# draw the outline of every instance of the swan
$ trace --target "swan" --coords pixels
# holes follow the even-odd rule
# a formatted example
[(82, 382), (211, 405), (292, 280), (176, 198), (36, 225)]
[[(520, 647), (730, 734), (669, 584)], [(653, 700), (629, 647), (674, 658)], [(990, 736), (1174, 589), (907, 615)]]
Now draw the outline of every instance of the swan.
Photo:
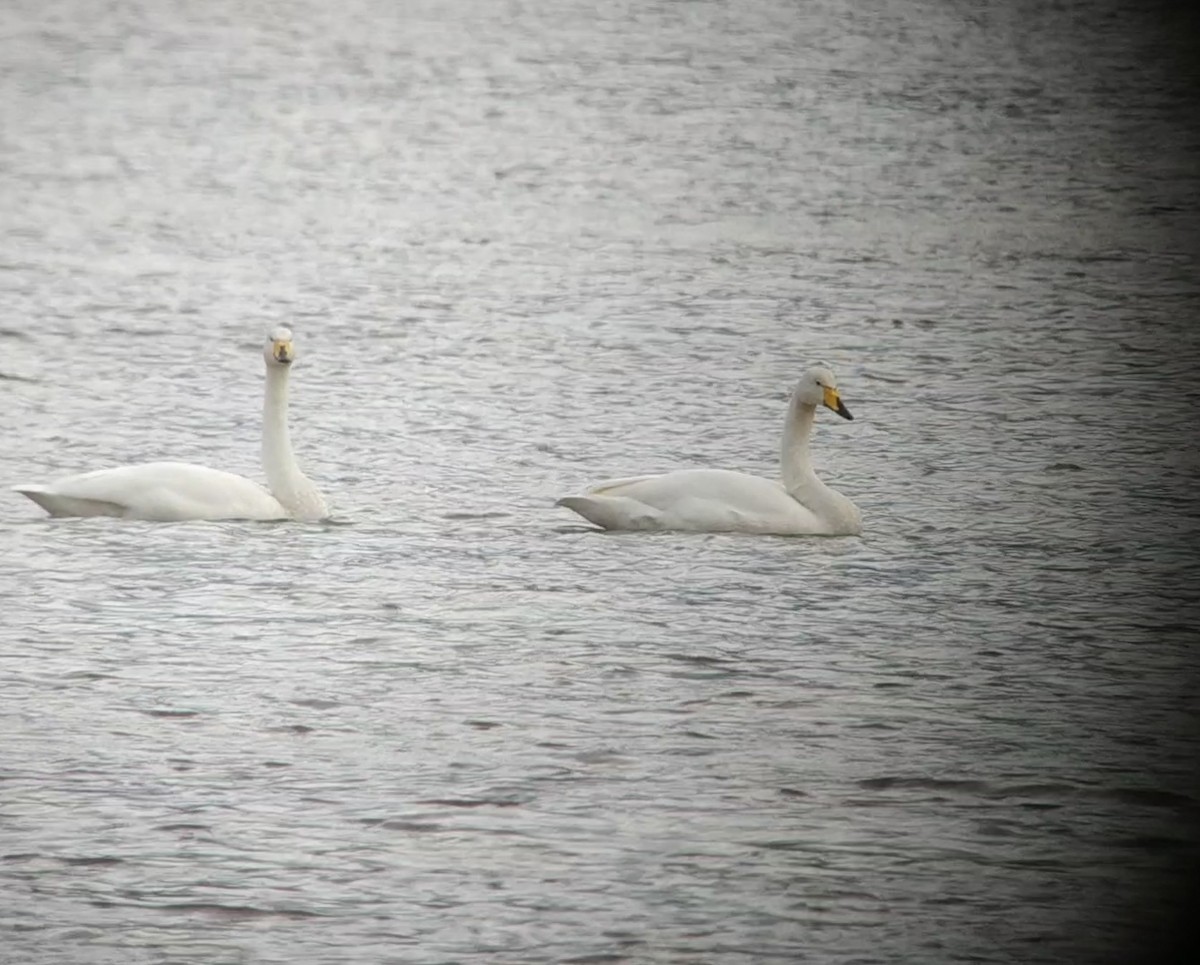
[(841, 400), (833, 372), (819, 364), (806, 370), (791, 395), (782, 440), (782, 483), (727, 469), (693, 469), (605, 481), (588, 490), (585, 495), (563, 497), (555, 504), (572, 510), (606, 530), (669, 530), (699, 532), (739, 532), (780, 535), (858, 535), (861, 531), (861, 513), (852, 501), (823, 483), (810, 466), (808, 445), (818, 404), (823, 405), (849, 421), (854, 418)]
[(48, 485), (25, 485), (13, 487), (54, 516), (105, 516), (158, 521), (241, 519), (260, 520), (294, 519), (315, 520), (328, 516), (326, 504), (318, 489), (299, 469), (290, 443), (287, 418), (288, 375), (295, 356), (291, 330), (281, 326), (271, 332), (263, 352), (266, 366), (262, 451), (262, 460), (270, 491), (245, 477), (203, 466), (178, 462), (154, 462), (99, 470), (66, 477)]

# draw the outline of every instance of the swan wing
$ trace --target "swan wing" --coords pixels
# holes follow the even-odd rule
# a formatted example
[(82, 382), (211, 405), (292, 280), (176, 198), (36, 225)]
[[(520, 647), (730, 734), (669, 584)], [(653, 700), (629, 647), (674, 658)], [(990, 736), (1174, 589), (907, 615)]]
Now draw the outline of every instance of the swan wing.
[(641, 476), (612, 479), (603, 481), (589, 488), (588, 492), (593, 495), (608, 494), (651, 480), (661, 478), (657, 475), (651, 474)]
[(64, 478), (46, 486), (31, 485), (14, 487), (54, 516), (106, 516), (159, 521), (234, 519), (288, 519), (289, 514), (274, 496), (258, 484), (242, 476), (197, 465), (173, 462), (157, 462), (93, 471)]
[(822, 521), (811, 511), (794, 499), (780, 483), (760, 477), (726, 470), (696, 469), (656, 475), (609, 480), (595, 486), (585, 496), (565, 497), (558, 502), (606, 529), (646, 530), (650, 529), (710, 532), (746, 532), (766, 534), (801, 535), (819, 534), (825, 531)]
[(618, 496), (599, 496), (586, 495), (562, 497), (555, 504), (572, 510), (596, 525), (608, 530), (655, 530), (666, 529), (661, 512), (654, 507), (629, 498)]

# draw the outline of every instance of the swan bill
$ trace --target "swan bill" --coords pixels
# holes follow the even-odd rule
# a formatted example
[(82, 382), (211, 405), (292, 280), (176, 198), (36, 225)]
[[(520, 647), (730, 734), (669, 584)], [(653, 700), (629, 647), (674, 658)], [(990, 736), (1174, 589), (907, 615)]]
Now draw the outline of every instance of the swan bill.
[(290, 364), (294, 359), (295, 355), (293, 345), (291, 339), (286, 337), (283, 338), (277, 337), (272, 342), (271, 354), (274, 360), (282, 364)]
[(852, 421), (854, 417), (843, 403), (837, 390), (831, 387), (825, 387), (823, 394), (823, 404), (843, 418)]

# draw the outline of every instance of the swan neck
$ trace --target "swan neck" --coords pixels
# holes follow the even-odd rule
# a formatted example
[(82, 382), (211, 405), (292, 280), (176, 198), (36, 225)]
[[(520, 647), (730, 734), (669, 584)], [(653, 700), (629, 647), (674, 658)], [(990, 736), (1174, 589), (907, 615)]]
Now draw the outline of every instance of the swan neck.
[(809, 455), (809, 442), (815, 417), (815, 405), (802, 403), (794, 395), (790, 402), (784, 428), (781, 458), (783, 483), (789, 491), (809, 485), (817, 480), (811, 467)]
[(861, 532), (861, 514), (852, 501), (820, 480), (811, 466), (809, 456), (809, 443), (815, 418), (816, 405), (801, 403), (794, 395), (789, 405), (782, 445), (782, 481), (789, 494), (822, 523), (820, 532), (832, 535), (856, 534)]
[(285, 367), (268, 367), (266, 377), (266, 390), (264, 404), (263, 437), (263, 466), (272, 493), (288, 508), (287, 495), (296, 488), (297, 482), (303, 478), (295, 459), (290, 440), (288, 424), (288, 381), (289, 369)]
[(301, 471), (294, 456), (288, 427), (288, 367), (267, 365), (262, 448), (263, 467), (271, 494), (294, 519), (319, 520), (328, 517), (328, 507), (320, 491)]

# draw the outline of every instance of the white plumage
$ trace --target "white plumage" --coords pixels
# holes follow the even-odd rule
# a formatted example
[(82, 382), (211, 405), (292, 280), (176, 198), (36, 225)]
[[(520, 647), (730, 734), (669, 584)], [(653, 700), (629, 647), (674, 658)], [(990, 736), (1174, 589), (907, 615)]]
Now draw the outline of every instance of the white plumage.
[(288, 376), (294, 356), (291, 331), (281, 327), (272, 332), (263, 353), (266, 363), (263, 436), (263, 464), (270, 490), (242, 476), (202, 466), (178, 462), (157, 462), (103, 469), (66, 477), (48, 485), (26, 485), (14, 487), (54, 516), (105, 516), (160, 521), (238, 519), (265, 520), (291, 518), (313, 520), (327, 516), (326, 504), (320, 492), (298, 467), (290, 442), (287, 417)]
[(861, 513), (851, 500), (822, 483), (810, 466), (808, 445), (817, 406), (822, 404), (845, 418), (853, 419), (838, 395), (835, 376), (828, 368), (817, 366), (806, 371), (791, 397), (782, 440), (782, 482), (729, 470), (695, 469), (605, 481), (591, 488), (585, 495), (564, 497), (557, 502), (601, 527), (614, 530), (674, 530), (700, 532), (740, 532), (785, 535), (853, 535), (861, 532)]

